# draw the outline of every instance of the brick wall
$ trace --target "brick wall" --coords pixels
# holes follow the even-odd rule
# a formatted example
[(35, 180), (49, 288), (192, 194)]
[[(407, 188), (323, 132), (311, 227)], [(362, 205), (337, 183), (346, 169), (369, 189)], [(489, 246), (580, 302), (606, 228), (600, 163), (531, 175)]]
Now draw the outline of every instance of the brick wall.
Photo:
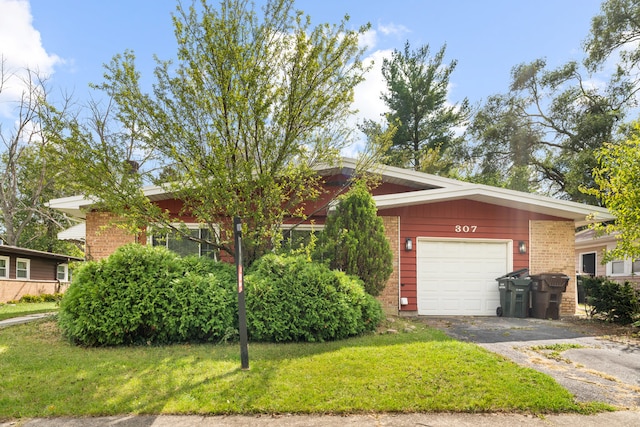
[(573, 221), (543, 221), (531, 220), (530, 227), (529, 271), (532, 275), (544, 273), (561, 273), (570, 277), (566, 291), (562, 296), (560, 311), (560, 316), (574, 316), (577, 308), (577, 299), (575, 267), (575, 226)]
[(387, 314), (397, 315), (399, 308), (399, 234), (400, 218), (396, 216), (381, 216), (385, 230), (385, 235), (389, 241), (393, 256), (393, 271), (384, 289), (378, 297), (378, 299), (381, 303), (383, 308)]
[(132, 234), (126, 230), (119, 228), (115, 225), (116, 215), (108, 212), (89, 212), (86, 216), (86, 246), (85, 251), (87, 260), (99, 260), (107, 257), (115, 251), (119, 247), (128, 243), (133, 243), (137, 241), (137, 236)]

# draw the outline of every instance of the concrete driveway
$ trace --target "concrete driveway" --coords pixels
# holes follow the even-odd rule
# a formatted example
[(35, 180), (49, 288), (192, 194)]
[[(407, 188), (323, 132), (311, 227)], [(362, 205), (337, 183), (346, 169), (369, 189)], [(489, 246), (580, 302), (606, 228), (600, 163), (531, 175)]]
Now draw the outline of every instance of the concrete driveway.
[(430, 325), (442, 330), (450, 336), (459, 340), (476, 343), (490, 351), (504, 356), (521, 365), (535, 369), (551, 376), (560, 384), (574, 394), (577, 400), (583, 402), (597, 401), (605, 402), (618, 407), (636, 410), (640, 409), (640, 347), (635, 343), (616, 342), (599, 335), (597, 331), (578, 330), (573, 324), (557, 320), (546, 320), (530, 318), (480, 317), (449, 317), (435, 318), (427, 317), (423, 319)]

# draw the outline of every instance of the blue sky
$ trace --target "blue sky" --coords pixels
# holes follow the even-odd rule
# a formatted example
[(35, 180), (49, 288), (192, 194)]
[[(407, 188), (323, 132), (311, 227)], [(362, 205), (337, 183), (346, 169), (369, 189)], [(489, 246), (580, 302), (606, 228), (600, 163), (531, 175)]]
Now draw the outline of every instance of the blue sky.
[[(459, 62), (451, 78), (450, 101), (455, 104), (466, 96), (473, 105), (479, 104), (489, 96), (507, 91), (511, 67), (543, 57), (551, 68), (571, 60), (581, 60), (584, 56), (581, 46), (588, 34), (592, 17), (599, 13), (601, 0), (383, 0), (298, 0), (295, 5), (310, 15), (314, 23), (336, 23), (347, 13), (354, 28), (370, 21), (372, 28), (366, 38), (368, 49), (365, 55), (376, 64), (365, 83), (357, 90), (355, 102), (361, 117), (378, 120), (385, 107), (379, 99), (384, 84), (378, 67), (393, 49), (402, 49), (407, 39), (413, 47), (429, 43), (432, 53), (447, 43), (446, 63), (454, 59)], [(103, 64), (109, 62), (112, 56), (127, 49), (134, 50), (142, 77), (151, 79), (154, 54), (163, 59), (174, 58), (175, 46), (171, 16), (177, 2), (172, 0), (0, 0), (0, 54), (5, 60), (5, 66), (15, 70), (25, 67), (40, 70), (50, 76), (50, 85), (57, 91), (72, 92), (79, 101), (89, 98), (89, 82), (98, 83), (102, 81)], [(0, 115), (7, 115), (6, 102), (11, 93), (6, 88), (0, 99)]]

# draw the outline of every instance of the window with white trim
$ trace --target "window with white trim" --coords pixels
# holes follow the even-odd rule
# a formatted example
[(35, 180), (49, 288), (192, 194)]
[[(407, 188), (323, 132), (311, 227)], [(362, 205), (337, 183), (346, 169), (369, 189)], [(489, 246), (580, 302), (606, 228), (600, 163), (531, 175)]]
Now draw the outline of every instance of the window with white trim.
[(614, 275), (618, 274), (620, 275), (625, 273), (625, 264), (624, 260), (613, 260), (615, 261), (611, 261), (611, 274)]
[(0, 278), (9, 278), (10, 268), (10, 258), (5, 256), (0, 256)]
[(16, 258), (16, 279), (20, 279), (29, 280), (30, 276), (30, 260), (23, 258)]
[[(175, 231), (171, 231), (163, 234), (152, 234), (148, 239), (148, 243), (154, 246), (163, 246), (176, 253), (181, 256), (195, 255), (207, 257), (218, 260), (218, 249), (211, 244), (189, 239), (189, 238)], [(214, 236), (209, 228), (202, 228), (197, 224), (185, 224), (188, 229), (190, 236), (196, 239), (205, 240), (216, 240), (217, 236), (218, 230), (214, 230)]]
[(68, 282), (69, 280), (68, 268), (68, 264), (59, 264), (58, 266), (57, 264), (56, 276), (57, 280), (61, 282)]
[(283, 240), (282, 242), (283, 246), (296, 249), (309, 244), (313, 233), (319, 232), (324, 229), (324, 225), (302, 224), (295, 226), (287, 224), (283, 224), (281, 228)]

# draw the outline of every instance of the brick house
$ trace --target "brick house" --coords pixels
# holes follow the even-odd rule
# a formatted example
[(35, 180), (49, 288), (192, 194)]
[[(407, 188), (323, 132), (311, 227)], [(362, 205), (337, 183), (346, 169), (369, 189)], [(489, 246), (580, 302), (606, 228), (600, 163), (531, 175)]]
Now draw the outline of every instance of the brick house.
[[(611, 220), (611, 216), (606, 209), (522, 192), (464, 182), (399, 168), (380, 165), (370, 171), (380, 175), (381, 183), (372, 192), (394, 254), (394, 271), (380, 298), (387, 312), (411, 315), (495, 315), (500, 300), (496, 278), (510, 271), (528, 268), (531, 274), (550, 273), (563, 273), (571, 278), (560, 309), (561, 315), (573, 315), (576, 309), (575, 228), (587, 224), (588, 215), (595, 215), (598, 220)], [(131, 242), (154, 243), (144, 235), (131, 235), (121, 230), (111, 228), (109, 232), (102, 231), (114, 217), (110, 213), (92, 211), (90, 200), (79, 196), (52, 200), (49, 206), (86, 221), (86, 251), (88, 259), (99, 259), (107, 256), (120, 245)], [(307, 220), (317, 229), (322, 227), (328, 213), (329, 202), (336, 188), (342, 188), (354, 173), (356, 161), (344, 158), (339, 165), (323, 166), (317, 169), (325, 184), (325, 196), (307, 206), (307, 212), (314, 212)], [(179, 203), (158, 187), (147, 187), (145, 192), (152, 201), (175, 213)]]
[(70, 256), (39, 251), (5, 245), (0, 245), (0, 302), (17, 300), (26, 295), (33, 295), (52, 294), (64, 291), (69, 281), (69, 263), (76, 261), (83, 261), (83, 259)]

